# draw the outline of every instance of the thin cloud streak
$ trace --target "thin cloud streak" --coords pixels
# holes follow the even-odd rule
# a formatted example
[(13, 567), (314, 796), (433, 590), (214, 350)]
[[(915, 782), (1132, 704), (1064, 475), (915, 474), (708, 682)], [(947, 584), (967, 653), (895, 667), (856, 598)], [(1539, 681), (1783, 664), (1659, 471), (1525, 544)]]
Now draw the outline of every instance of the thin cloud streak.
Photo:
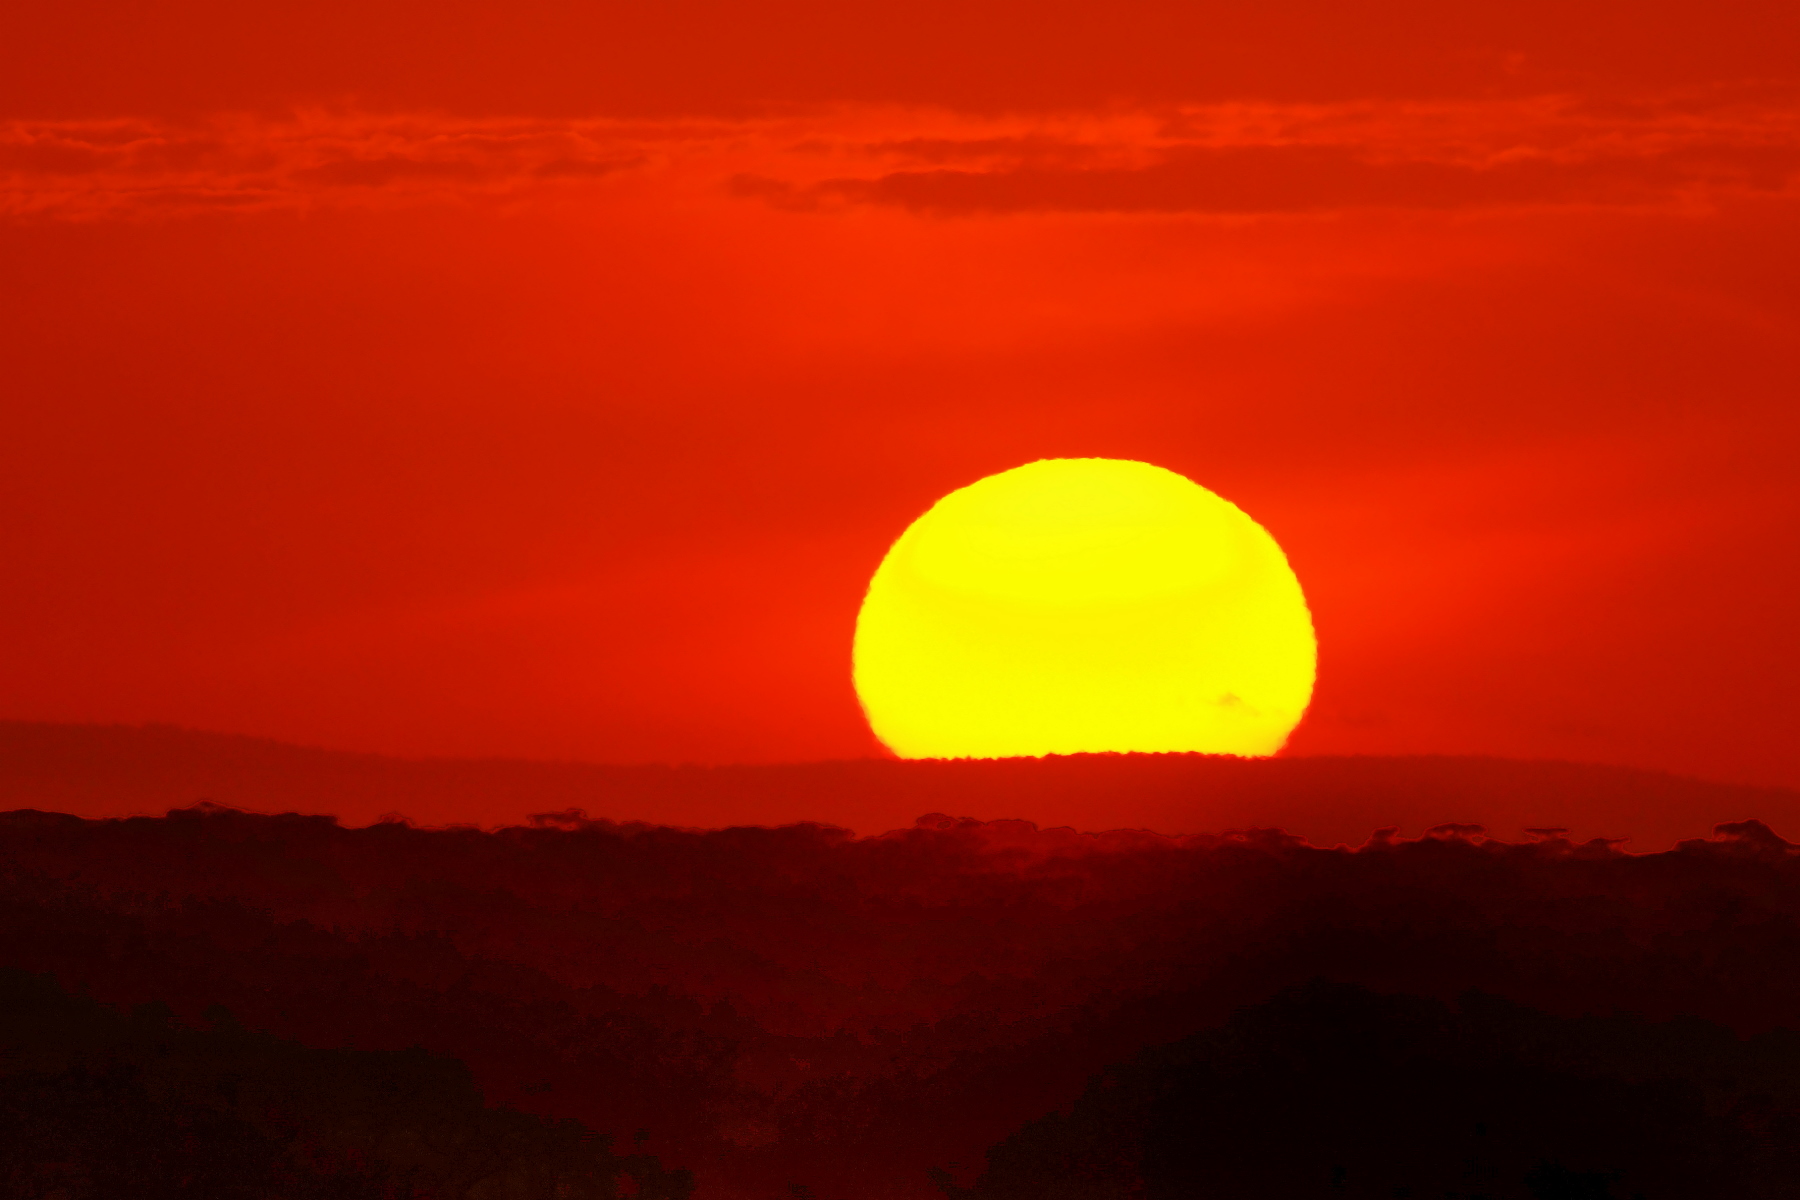
[(140, 120), (12, 122), (0, 127), (0, 217), (65, 219), (162, 216), (200, 212), (508, 201), (635, 180), (654, 188), (727, 194), (800, 212), (872, 204), (943, 216), (1057, 211), (1275, 215), (1371, 208), (1434, 210), (1531, 206), (1668, 206), (1729, 194), (1789, 194), (1800, 165), (1800, 104), (1782, 96), (1740, 97), (1695, 94), (1597, 106), (1566, 97), (1448, 103), (1234, 104), (1042, 117), (983, 118), (931, 110), (848, 108), (738, 121), (480, 120), (413, 114), (303, 113), (281, 120), (241, 116), (184, 124)]

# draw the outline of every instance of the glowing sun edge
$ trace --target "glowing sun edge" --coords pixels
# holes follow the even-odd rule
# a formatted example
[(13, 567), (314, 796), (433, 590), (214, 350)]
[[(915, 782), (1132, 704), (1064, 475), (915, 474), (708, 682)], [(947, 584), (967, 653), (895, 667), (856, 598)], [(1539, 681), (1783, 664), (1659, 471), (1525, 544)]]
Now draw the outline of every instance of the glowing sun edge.
[(1275, 539), (1237, 506), (1174, 472), (1138, 461), (1051, 458), (993, 475), (946, 495), (901, 534), (874, 575), (857, 619), (852, 680), (872, 728), (881, 741), (903, 758), (1000, 757), (1111, 751), (1185, 751), (1260, 756), (1278, 752), (1310, 702), (1316, 671), (1316, 643), (1311, 617), (1297, 578)]

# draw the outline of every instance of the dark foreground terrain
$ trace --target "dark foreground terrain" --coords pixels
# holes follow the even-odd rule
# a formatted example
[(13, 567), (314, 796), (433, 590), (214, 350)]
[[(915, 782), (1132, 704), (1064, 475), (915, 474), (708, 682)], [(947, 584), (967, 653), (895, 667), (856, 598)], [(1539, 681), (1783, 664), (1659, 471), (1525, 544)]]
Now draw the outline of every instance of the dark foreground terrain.
[(990, 1151), (990, 1167), (974, 1190), (945, 1189), (963, 1200), (1015, 1198), (1089, 1200), (1298, 1197), (1482, 1197), (1488, 1200), (1598, 1200), (1605, 1197), (1777, 1198), (1791, 1196), (1800, 1173), (1800, 1035), (1784, 1030), (1741, 1040), (1720, 1026), (1690, 1018), (1655, 1025), (1630, 1016), (1559, 1018), (1474, 991), (1452, 1004), (1317, 982), (1240, 1011), (1224, 1027), (1146, 1052), (1095, 1080), (1071, 1109), (1041, 1117)]
[(5, 1196), (83, 1200), (267, 1199), (380, 1200), (395, 1196), (551, 1196), (590, 1200), (625, 1194), (656, 1200), (685, 1200), (692, 1181), (642, 1155), (619, 1155), (575, 1121), (552, 1121), (486, 1106), (463, 1065), (426, 1052), (309, 1049), (238, 1025), (224, 1008), (211, 1009), (197, 1026), (176, 1022), (165, 1005), (149, 1002), (126, 1013), (65, 992), (48, 978), (0, 968), (0, 1176)]
[[(0, 816), (0, 1088), (14, 1131), (1, 1145), (16, 1194), (73, 1199), (124, 1194), (447, 1197), (670, 1196), (725, 1200), (1088, 1200), (1289, 1196), (1616, 1200), (1784, 1196), (1800, 1162), (1800, 853), (1724, 788), (1717, 832), (1650, 855), (1552, 830), (1499, 840), (1466, 823), (1324, 849), (1272, 828), (1173, 837), (1133, 830), (1097, 834), (937, 815), (873, 838), (818, 824), (695, 831), (551, 812), (506, 829), (345, 828), (328, 816), (261, 816), (203, 804), (152, 818), (94, 820), (24, 808)], [(1493, 788), (1493, 774), (1475, 762), (1469, 788)]]

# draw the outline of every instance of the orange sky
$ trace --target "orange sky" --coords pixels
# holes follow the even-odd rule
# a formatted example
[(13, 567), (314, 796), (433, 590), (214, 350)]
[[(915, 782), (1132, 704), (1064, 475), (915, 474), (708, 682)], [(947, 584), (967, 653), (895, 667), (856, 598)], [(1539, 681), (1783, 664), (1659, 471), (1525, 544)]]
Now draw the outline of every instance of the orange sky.
[(1321, 643), (1320, 692), (1293, 752), (1480, 752), (1622, 763), (1797, 786), (1795, 409), (1800, 346), (1800, 9), (1770, 4), (1046, 3), (175, 3), (14, 0), (0, 20), (0, 717), (168, 722), (384, 752), (718, 762), (853, 757), (875, 752), (848, 684), (849, 639), (863, 585), (891, 540), (938, 496), (979, 476), (1053, 454), (1142, 458), (1182, 472), (1242, 505), (1285, 545), (1313, 604)]

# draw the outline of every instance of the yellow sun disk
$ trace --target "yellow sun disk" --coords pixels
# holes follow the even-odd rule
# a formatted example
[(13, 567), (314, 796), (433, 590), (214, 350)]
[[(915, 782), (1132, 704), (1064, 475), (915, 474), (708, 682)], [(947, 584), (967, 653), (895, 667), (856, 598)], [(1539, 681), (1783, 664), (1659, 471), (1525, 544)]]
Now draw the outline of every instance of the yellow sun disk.
[(1183, 751), (1267, 756), (1280, 748), (1310, 701), (1317, 657), (1312, 622), (1299, 584), (1275, 540), (1236, 506), (1174, 472), (1140, 462), (1102, 459), (1043, 460), (986, 478), (946, 496), (904, 532), (876, 571), (859, 615), (854, 646), (854, 684), (877, 737), (902, 757), (995, 757), (1105, 751)]

